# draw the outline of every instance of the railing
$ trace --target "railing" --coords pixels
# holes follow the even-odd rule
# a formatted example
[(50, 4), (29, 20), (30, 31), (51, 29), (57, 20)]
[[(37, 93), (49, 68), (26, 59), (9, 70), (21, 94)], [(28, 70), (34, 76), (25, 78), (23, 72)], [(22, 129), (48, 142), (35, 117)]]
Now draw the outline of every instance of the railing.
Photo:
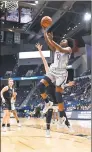
[(16, 77), (16, 76), (18, 69), (18, 62), (17, 62), (14, 67), (12, 73), (12, 77)]

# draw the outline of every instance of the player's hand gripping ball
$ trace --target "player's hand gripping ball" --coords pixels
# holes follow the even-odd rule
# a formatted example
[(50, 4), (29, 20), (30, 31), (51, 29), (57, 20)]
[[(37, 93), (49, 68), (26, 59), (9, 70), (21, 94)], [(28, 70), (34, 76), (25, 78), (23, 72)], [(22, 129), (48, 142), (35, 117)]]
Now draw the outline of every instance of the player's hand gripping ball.
[(41, 24), (42, 28), (47, 28), (51, 26), (52, 24), (52, 18), (48, 16), (44, 16), (41, 20)]

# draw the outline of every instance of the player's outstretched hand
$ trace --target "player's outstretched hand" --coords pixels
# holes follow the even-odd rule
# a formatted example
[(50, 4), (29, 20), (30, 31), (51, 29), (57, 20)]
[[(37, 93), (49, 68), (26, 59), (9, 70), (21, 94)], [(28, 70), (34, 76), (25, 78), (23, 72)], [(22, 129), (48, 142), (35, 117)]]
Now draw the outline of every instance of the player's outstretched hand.
[(5, 103), (5, 99), (3, 97), (2, 99), (2, 103)]
[(42, 50), (42, 45), (40, 43), (36, 43), (35, 47), (40, 51)]
[(51, 32), (52, 33), (48, 33), (48, 36), (50, 40), (53, 40), (53, 33)]
[(71, 87), (75, 85), (75, 82), (73, 81), (71, 81), (67, 84)]

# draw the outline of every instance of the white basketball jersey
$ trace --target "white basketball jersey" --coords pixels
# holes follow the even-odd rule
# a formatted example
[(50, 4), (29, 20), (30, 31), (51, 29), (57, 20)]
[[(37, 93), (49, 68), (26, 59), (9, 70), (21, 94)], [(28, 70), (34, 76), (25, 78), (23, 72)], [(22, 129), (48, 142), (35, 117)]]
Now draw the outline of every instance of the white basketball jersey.
[(57, 50), (56, 49), (54, 56), (54, 62), (55, 63), (51, 64), (51, 67), (59, 69), (66, 69), (67, 67), (68, 61), (69, 63), (70, 54), (66, 53), (63, 53)]

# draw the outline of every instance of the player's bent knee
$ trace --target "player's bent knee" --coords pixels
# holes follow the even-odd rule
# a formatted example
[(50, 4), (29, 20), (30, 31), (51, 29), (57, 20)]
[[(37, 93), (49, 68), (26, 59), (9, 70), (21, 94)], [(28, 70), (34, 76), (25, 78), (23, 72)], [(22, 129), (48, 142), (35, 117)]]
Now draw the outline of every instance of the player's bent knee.
[(46, 76), (45, 75), (44, 79), (42, 79), (38, 85), (37, 86), (37, 87), (39, 90), (41, 94), (45, 92), (45, 87), (48, 87), (51, 82), (51, 80)]
[(41, 94), (45, 92), (45, 86), (41, 81), (37, 86), (37, 87)]
[(46, 86), (44, 87), (48, 87), (51, 83), (51, 81), (49, 77), (45, 76), (44, 79), (41, 80), (41, 84), (42, 83)]

